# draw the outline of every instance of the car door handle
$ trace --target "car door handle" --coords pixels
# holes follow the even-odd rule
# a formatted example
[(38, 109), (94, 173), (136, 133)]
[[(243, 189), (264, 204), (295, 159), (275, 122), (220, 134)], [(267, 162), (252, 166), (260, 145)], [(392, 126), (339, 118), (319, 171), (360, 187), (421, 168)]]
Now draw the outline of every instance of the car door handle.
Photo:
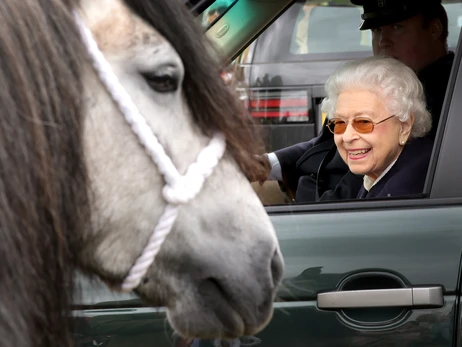
[(363, 290), (327, 292), (318, 294), (317, 299), (317, 307), (322, 309), (366, 308), (379, 307), (408, 307), (417, 308), (442, 307), (444, 304), (443, 290), (441, 286), (435, 286), (433, 287), (405, 288), (391, 289)]

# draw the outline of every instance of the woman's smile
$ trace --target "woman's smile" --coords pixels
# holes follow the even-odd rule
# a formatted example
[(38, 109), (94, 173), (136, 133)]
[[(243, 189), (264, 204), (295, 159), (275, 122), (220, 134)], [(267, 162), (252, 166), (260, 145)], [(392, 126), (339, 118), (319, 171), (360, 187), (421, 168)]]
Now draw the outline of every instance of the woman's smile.
[(368, 156), (371, 150), (371, 148), (365, 148), (363, 149), (347, 149), (348, 155), (349, 160), (359, 160), (364, 158)]

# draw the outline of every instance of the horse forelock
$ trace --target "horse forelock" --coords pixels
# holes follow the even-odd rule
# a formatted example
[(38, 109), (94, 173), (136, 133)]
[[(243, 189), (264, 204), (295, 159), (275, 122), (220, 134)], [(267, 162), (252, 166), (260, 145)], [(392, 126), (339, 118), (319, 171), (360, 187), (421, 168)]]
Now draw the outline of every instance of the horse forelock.
[(99, 49), (105, 54), (112, 55), (122, 52), (132, 51), (135, 46), (139, 46), (139, 40), (143, 41), (143, 45), (147, 45), (153, 41), (165, 40), (153, 30), (148, 33), (146, 29), (141, 37), (138, 36), (139, 28), (137, 28), (137, 22), (133, 20), (132, 15), (128, 8), (121, 1), (113, 0), (109, 0), (93, 1), (85, 0), (81, 2), (80, 7), (84, 12), (86, 25), (91, 31), (98, 44)]
[(185, 78), (183, 84), (184, 94), (194, 120), (204, 132), (209, 135), (215, 131), (220, 131), (226, 136), (228, 149), (244, 172), (249, 175), (261, 169), (255, 165), (252, 154), (264, 151), (260, 135), (255, 125), (245, 109), (236, 96), (224, 83), (220, 76), (220, 68), (219, 63), (212, 55), (214, 49), (207, 39), (182, 1), (176, 0), (159, 0), (155, 1), (137, 0), (123, 0), (126, 5), (137, 15), (143, 19), (167, 40), (177, 52), (182, 60), (185, 71)]
[(86, 193), (86, 178), (81, 147), (81, 91), (82, 87), (81, 72), (85, 58), (85, 52), (74, 24), (71, 9), (74, 5), (71, 1), (53, 0), (5, 0), (0, 3), (0, 149), (0, 227), (2, 238), (0, 245), (0, 255), (2, 262), (0, 269), (0, 326), (1, 346), (70, 346), (72, 342), (69, 326), (63, 313), (69, 310), (73, 285), (73, 269), (80, 246), (83, 224), (87, 220), (88, 208)]

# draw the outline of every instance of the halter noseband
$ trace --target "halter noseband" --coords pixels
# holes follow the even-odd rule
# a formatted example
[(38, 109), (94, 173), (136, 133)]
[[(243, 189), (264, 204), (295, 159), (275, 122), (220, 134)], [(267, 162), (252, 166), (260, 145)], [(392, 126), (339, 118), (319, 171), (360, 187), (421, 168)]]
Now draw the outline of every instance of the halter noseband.
[(215, 134), (207, 146), (201, 150), (195, 163), (189, 166), (185, 175), (181, 176), (172, 161), (167, 155), (146, 121), (120, 82), (100, 50), (91, 32), (85, 25), (76, 12), (74, 12), (77, 24), (92, 61), (94, 68), (113, 100), (117, 105), (124, 117), (152, 160), (156, 164), (166, 183), (162, 192), (164, 198), (168, 203), (151, 235), (149, 240), (143, 251), (129, 271), (121, 286), (122, 291), (129, 291), (137, 287), (151, 265), (170, 231), (178, 215), (179, 205), (188, 203), (200, 192), (206, 179), (210, 176), (220, 160), (223, 156), (226, 149), (226, 138), (220, 133)]

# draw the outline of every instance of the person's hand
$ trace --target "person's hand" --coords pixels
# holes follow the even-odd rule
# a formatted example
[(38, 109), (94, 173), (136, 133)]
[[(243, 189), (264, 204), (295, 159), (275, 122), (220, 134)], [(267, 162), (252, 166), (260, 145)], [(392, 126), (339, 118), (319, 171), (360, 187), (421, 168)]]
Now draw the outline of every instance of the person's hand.
[(260, 185), (264, 185), (263, 184), (268, 178), (271, 172), (271, 166), (267, 153), (260, 155), (255, 155), (255, 158), (257, 161), (261, 170), (258, 170), (252, 179), (252, 182), (258, 181)]

